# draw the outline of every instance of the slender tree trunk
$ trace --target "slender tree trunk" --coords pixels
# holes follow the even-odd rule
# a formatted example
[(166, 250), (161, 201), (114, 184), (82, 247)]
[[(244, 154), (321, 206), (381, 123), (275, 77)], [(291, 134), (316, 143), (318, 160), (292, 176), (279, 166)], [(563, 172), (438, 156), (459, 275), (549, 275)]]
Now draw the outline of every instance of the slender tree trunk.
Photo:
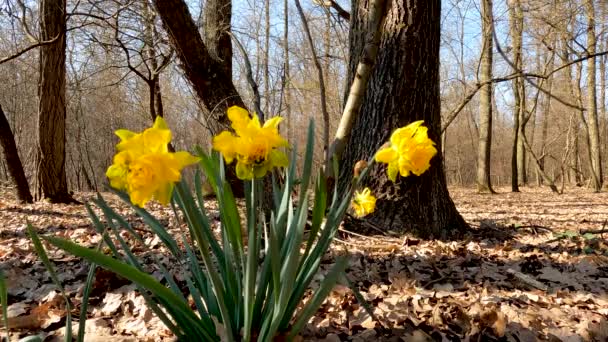
[(39, 105), (38, 114), (38, 146), (36, 174), (37, 178), (37, 198), (45, 198), (54, 203), (71, 203), (75, 201), (68, 192), (65, 163), (66, 163), (66, 102), (65, 98), (66, 82), (65, 72), (66, 24), (66, 5), (65, 0), (40, 0), (40, 31), (42, 40), (50, 40), (60, 35), (56, 42), (40, 47)]
[(148, 80), (150, 113), (153, 121), (155, 120), (157, 116), (164, 117), (164, 110), (162, 100), (162, 95), (160, 83), (160, 78), (157, 52), (155, 48), (155, 40), (158, 35), (155, 26), (156, 15), (149, 9), (148, 0), (143, 1), (144, 17), (144, 40), (148, 61), (149, 59), (150, 79)]
[[(542, 119), (541, 138), (539, 151), (541, 156), (540, 165), (540, 170), (544, 172), (546, 171), (545, 167), (546, 167), (545, 157), (544, 155), (546, 151), (547, 138), (549, 126), (549, 121), (551, 117), (552, 105), (552, 96), (544, 96), (543, 100), (542, 111)], [(553, 76), (550, 76), (547, 80), (547, 88), (550, 93), (553, 93), (554, 87), (554, 83)], [(551, 56), (551, 60), (549, 65), (549, 69), (553, 71), (554, 65), (554, 56)], [(543, 183), (542, 177), (537, 177), (537, 182), (540, 187)]]
[(526, 149), (524, 144), (524, 140), (526, 133), (526, 128), (528, 115), (532, 114), (527, 113), (525, 83), (521, 79), (520, 86), (520, 99), (519, 118), (519, 122), (517, 142), (517, 173), (518, 181), (520, 185), (526, 185), (528, 180), (527, 181)]
[[(493, 85), (489, 83), (480, 88), (479, 113), (479, 136), (477, 166), (477, 184), (478, 192), (486, 192), (493, 193), (490, 175), (492, 132), (492, 93)], [(487, 82), (492, 79), (493, 43), (493, 34), (492, 29), (493, 25), (492, 0), (482, 0), (482, 24), (483, 38), (481, 58), (480, 79), (481, 83)]]
[(2, 147), (6, 161), (7, 168), (11, 179), (16, 186), (18, 200), (25, 203), (32, 203), (33, 200), (20, 158), (18, 153), (13, 134), (8, 121), (0, 105), (0, 146)]
[[(441, 150), (440, 130), (441, 122), (439, 91), (439, 61), (441, 0), (419, 0), (410, 2), (393, 1), (384, 22), (380, 44), (383, 48), (378, 51), (377, 62), (371, 74), (359, 115), (355, 121), (350, 139), (342, 159), (340, 182), (345, 185), (352, 177), (352, 167), (358, 160), (370, 158), (389, 138), (394, 129), (420, 119), (429, 127), (429, 136), (437, 145), (437, 149)], [(431, 160), (431, 168), (421, 176), (399, 177), (394, 184), (386, 177), (386, 165), (378, 165), (371, 171), (369, 185), (377, 194), (376, 212), (369, 216), (369, 220), (381, 227), (398, 231), (408, 230), (425, 237), (445, 238), (459, 236), (466, 229), (467, 225), (457, 211), (448, 193), (443, 166), (443, 156), (439, 153)], [(349, 81), (353, 81), (365, 41), (370, 1), (356, 1), (352, 3), (350, 44)]]
[[(520, 177), (518, 160), (519, 162), (520, 143), (521, 139), (520, 134), (522, 127), (521, 123), (523, 106), (522, 105), (522, 97), (525, 98), (525, 94), (523, 84), (523, 79), (518, 77), (512, 80), (512, 87), (514, 99), (513, 116), (514, 120), (513, 127), (513, 139), (511, 161), (511, 184), (512, 192), (519, 192), (519, 183)], [(513, 63), (515, 68), (515, 72), (522, 70), (522, 48), (523, 26), (523, 14), (521, 10), (521, 2), (518, 0), (511, 0), (509, 3), (509, 20), (510, 32), (512, 43)]]
[[(597, 108), (596, 73), (596, 62), (595, 58), (589, 58), (587, 64), (587, 117), (589, 130), (590, 152), (590, 170), (592, 174), (592, 187), (597, 192), (601, 191), (603, 180), (600, 146), (598, 117)], [(593, 0), (585, 0), (585, 7), (588, 24), (587, 33), (587, 50), (590, 55), (596, 53), (595, 20), (595, 10)]]
[(289, 0), (284, 0), (284, 17), (283, 38), (284, 44), (283, 48), (284, 60), (284, 78), (283, 82), (284, 86), (284, 97), (286, 114), (285, 114), (287, 126), (287, 139), (291, 142), (292, 133), (291, 110), (291, 92), (290, 65), (289, 42)]
[(264, 111), (266, 115), (270, 115), (270, 101), (271, 97), (270, 90), (270, 81), (269, 62), (270, 40), (270, 0), (265, 0), (265, 22), (264, 41), (263, 62), (264, 84), (264, 94), (265, 102)]

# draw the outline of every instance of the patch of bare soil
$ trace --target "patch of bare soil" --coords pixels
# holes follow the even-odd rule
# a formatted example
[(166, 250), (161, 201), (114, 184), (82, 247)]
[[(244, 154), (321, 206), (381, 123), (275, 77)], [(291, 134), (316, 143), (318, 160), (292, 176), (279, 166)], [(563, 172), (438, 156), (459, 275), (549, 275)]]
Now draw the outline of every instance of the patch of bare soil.
[[(334, 255), (348, 253), (350, 260), (347, 276), (366, 300), (371, 316), (348, 287), (337, 286), (300, 337), (308, 341), (534, 341), (608, 341), (608, 232), (604, 224), (608, 216), (608, 193), (595, 194), (586, 189), (568, 189), (564, 195), (556, 195), (547, 190), (526, 188), (520, 193), (513, 194), (502, 188), (497, 195), (478, 195), (471, 189), (451, 189), (452, 196), (459, 210), (473, 228), (471, 235), (464, 240), (451, 242), (427, 241), (410, 236), (394, 236), (380, 235), (365, 237), (343, 230), (326, 258), (322, 272), (330, 268)], [(101, 240), (91, 225), (84, 207), (55, 205), (41, 202), (31, 205), (19, 205), (5, 189), (0, 191), (0, 267), (8, 278), (11, 340), (38, 333), (50, 341), (62, 337), (65, 320), (65, 306), (25, 233), (26, 221), (30, 221), (40, 232), (58, 235), (91, 247)], [(172, 340), (173, 336), (145, 305), (145, 301), (130, 283), (108, 272), (98, 270), (88, 312), (87, 328), (89, 341), (147, 341)], [(130, 209), (113, 196), (103, 194), (110, 204), (121, 211), (145, 238), (146, 248), (130, 241), (152, 275), (162, 278), (156, 259), (171, 270), (179, 282), (181, 272), (162, 247)], [(50, 256), (75, 307), (73, 314), (77, 316), (81, 307), (82, 291), (89, 267), (86, 263), (60, 251), (50, 250)], [(172, 219), (172, 210), (153, 205), (149, 208), (171, 231), (179, 232), (182, 228)], [(76, 194), (76, 199), (86, 202), (95, 194)], [(217, 220), (216, 204), (210, 201), (208, 211)]]

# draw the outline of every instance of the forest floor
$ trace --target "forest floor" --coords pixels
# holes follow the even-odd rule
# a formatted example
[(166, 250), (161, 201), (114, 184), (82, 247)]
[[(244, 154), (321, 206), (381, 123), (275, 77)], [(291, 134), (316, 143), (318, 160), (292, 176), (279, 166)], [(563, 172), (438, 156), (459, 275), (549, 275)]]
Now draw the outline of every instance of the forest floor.
[[(511, 193), (505, 188), (495, 195), (478, 195), (472, 189), (452, 188), (451, 194), (460, 212), (474, 229), (467, 239), (450, 242), (420, 240), (411, 236), (378, 235), (365, 237), (342, 230), (322, 267), (331, 267), (332, 255), (350, 253), (349, 275), (373, 309), (375, 319), (371, 318), (346, 287), (337, 286), (300, 336), (307, 341), (537, 341), (608, 341), (608, 231), (603, 233), (608, 215), (608, 192), (596, 194), (582, 188), (567, 189), (564, 195), (554, 195), (548, 189), (526, 188), (520, 193)], [(0, 267), (7, 277), (11, 340), (34, 334), (44, 335), (47, 341), (58, 339), (64, 333), (65, 307), (25, 232), (25, 223), (28, 219), (42, 234), (54, 234), (88, 246), (94, 246), (100, 239), (91, 226), (84, 206), (53, 205), (42, 202), (30, 205), (19, 205), (6, 188), (0, 191)], [(172, 335), (146, 307), (144, 300), (132, 285), (108, 272), (99, 271), (94, 283), (86, 328), (88, 341), (147, 341), (172, 340)], [(49, 254), (57, 269), (59, 277), (76, 307), (76, 318), (89, 265), (61, 251), (51, 250)], [(144, 228), (143, 223), (113, 196), (107, 195), (108, 202), (127, 216), (136, 228)], [(152, 205), (151, 211), (172, 229), (171, 210)], [(158, 269), (149, 256), (140, 254), (152, 274), (160, 277)], [(162, 243), (148, 234), (145, 241), (154, 248)], [(77, 193), (77, 200), (86, 201), (96, 195), (90, 193)], [(160, 255), (160, 261), (170, 267), (171, 260)], [(214, 217), (214, 203), (209, 201), (209, 211)]]

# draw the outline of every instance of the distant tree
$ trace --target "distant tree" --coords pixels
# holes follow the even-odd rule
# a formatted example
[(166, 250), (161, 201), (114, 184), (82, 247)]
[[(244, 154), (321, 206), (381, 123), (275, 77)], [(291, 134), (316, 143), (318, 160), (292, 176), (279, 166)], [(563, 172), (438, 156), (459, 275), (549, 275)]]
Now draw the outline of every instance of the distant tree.
[(66, 0), (40, 0), (40, 37), (43, 42), (59, 37), (54, 43), (41, 46), (40, 51), (39, 97), (38, 120), (38, 144), (36, 172), (37, 178), (36, 198), (44, 198), (54, 203), (71, 203), (75, 201), (68, 191), (65, 166), (66, 156), (66, 69), (65, 65), (66, 55)]
[[(440, 131), (441, 127), (439, 88), (439, 61), (441, 0), (418, 0), (414, 1), (392, 1), (385, 20), (375, 66), (368, 83), (360, 113), (354, 124), (353, 131), (342, 159), (340, 180), (343, 187), (352, 177), (352, 167), (358, 160), (370, 158), (387, 140), (395, 129), (417, 120), (423, 120), (429, 129), (429, 136), (437, 145), (437, 149), (441, 151)], [(399, 177), (394, 185), (387, 177), (385, 167), (378, 166), (372, 171), (369, 184), (375, 191), (378, 198), (376, 212), (369, 217), (370, 221), (383, 228), (399, 231), (409, 230), (424, 237), (446, 238), (460, 236), (467, 226), (465, 222), (457, 211), (447, 189), (442, 156), (439, 152), (431, 161), (431, 168), (421, 176)], [(370, 2), (354, 0), (352, 4), (351, 20), (349, 78), (352, 83), (364, 45)]]
[[(523, 142), (525, 131), (525, 126), (526, 96), (524, 82), (524, 78), (518, 77), (513, 79), (512, 86), (514, 98), (513, 117), (513, 131), (514, 135), (512, 147), (511, 166), (511, 184), (512, 192), (519, 192), (519, 184), (526, 184), (526, 179), (525, 150)], [(522, 50), (523, 30), (524, 19), (521, 0), (511, 0), (509, 3), (509, 16), (510, 32), (512, 43), (513, 65), (517, 72), (523, 70)]]
[(492, 188), (490, 174), (492, 135), (492, 97), (493, 84), (489, 82), (492, 78), (493, 50), (493, 12), (492, 0), (481, 0), (481, 7), (482, 31), (482, 42), (479, 83), (484, 84), (480, 89), (479, 112), (479, 134), (477, 168), (477, 188), (479, 192), (494, 192)]
[[(599, 125), (597, 105), (596, 74), (596, 57), (588, 58), (587, 71), (587, 117), (589, 138), (590, 160), (590, 171), (592, 180), (591, 184), (594, 190), (598, 192), (602, 189), (603, 177), (599, 132)], [(595, 16), (595, 6), (593, 0), (585, 0), (585, 10), (587, 21), (587, 51), (588, 55), (592, 55), (596, 53), (596, 32), (595, 27), (596, 23)]]
[(21, 160), (18, 153), (13, 134), (8, 121), (0, 105), (0, 146), (2, 147), (10, 177), (15, 185), (17, 190), (17, 197), (19, 201), (32, 204), (33, 200), (29, 187), (27, 179), (24, 172)]

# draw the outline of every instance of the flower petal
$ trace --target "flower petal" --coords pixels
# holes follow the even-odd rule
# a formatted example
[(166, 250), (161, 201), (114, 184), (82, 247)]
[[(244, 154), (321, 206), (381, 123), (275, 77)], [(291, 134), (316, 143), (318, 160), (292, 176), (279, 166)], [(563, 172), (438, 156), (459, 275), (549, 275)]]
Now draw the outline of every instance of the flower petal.
[(214, 137), (212, 142), (213, 148), (218, 151), (225, 157), (226, 163), (230, 164), (235, 157), (236, 151), (237, 146), (239, 142), (239, 138), (234, 136), (233, 134), (227, 131), (223, 131), (218, 135)]
[(247, 126), (251, 120), (249, 114), (247, 110), (238, 106), (233, 106), (227, 109), (227, 113), (228, 117), (232, 123), (231, 127), (237, 132), (237, 134)]
[(236, 169), (237, 177), (238, 178), (242, 180), (251, 180), (254, 176), (253, 172), (253, 168), (248, 164), (246, 164), (241, 161), (237, 161)]
[(398, 154), (396, 150), (391, 147), (387, 147), (389, 148), (385, 148), (378, 151), (375, 156), (375, 160), (378, 162), (386, 163), (390, 163), (398, 158)]

